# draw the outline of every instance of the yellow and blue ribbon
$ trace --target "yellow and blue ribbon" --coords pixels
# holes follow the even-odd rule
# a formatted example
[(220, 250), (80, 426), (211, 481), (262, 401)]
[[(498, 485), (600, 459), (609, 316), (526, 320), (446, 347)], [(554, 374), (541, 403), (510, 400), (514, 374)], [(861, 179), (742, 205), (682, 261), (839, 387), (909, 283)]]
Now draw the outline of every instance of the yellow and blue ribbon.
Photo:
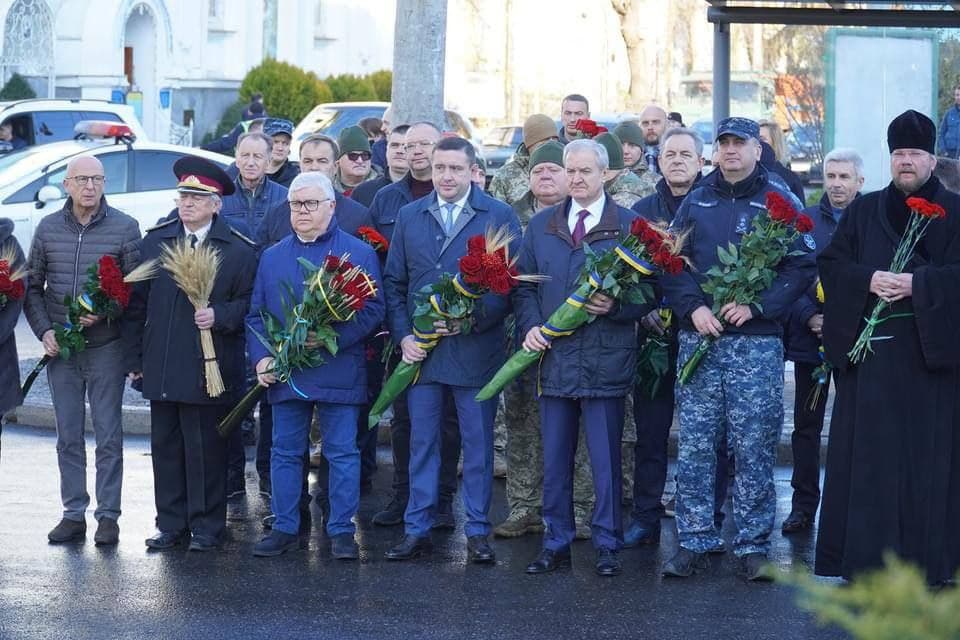
[(650, 276), (654, 274), (655, 268), (648, 262), (642, 259), (634, 253), (627, 247), (623, 244), (619, 244), (614, 248), (614, 252), (625, 262), (641, 274), (646, 276)]
[(455, 289), (461, 294), (469, 298), (475, 299), (480, 297), (480, 293), (476, 292), (465, 283), (462, 278), (462, 274), (458, 274), (453, 277), (452, 282)]
[(86, 293), (82, 293), (77, 299), (78, 304), (90, 314), (94, 314), (95, 312), (94, 303), (91, 297)]

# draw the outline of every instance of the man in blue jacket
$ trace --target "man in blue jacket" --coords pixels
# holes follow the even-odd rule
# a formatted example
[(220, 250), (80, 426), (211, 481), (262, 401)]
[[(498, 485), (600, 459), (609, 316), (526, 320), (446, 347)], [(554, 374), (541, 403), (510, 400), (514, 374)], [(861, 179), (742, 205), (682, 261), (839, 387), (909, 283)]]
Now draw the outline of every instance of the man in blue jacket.
[(543, 513), (546, 527), (542, 551), (526, 570), (530, 574), (544, 573), (570, 564), (570, 547), (575, 535), (573, 500), (573, 471), (581, 416), (591, 463), (596, 498), (592, 526), (592, 539), (597, 551), (596, 572), (603, 577), (621, 573), (618, 551), (622, 545), (621, 506), (622, 497), (621, 444), (625, 413), (625, 399), (632, 388), (636, 361), (636, 322), (643, 316), (644, 307), (623, 303), (598, 292), (585, 303), (584, 309), (598, 318), (570, 335), (551, 342), (540, 332), (545, 321), (576, 287), (586, 259), (585, 243), (598, 253), (614, 249), (636, 215), (618, 205), (603, 191), (603, 174), (609, 162), (606, 149), (595, 141), (583, 139), (567, 143), (562, 156), (570, 190), (568, 199), (535, 215), (526, 229), (518, 267), (521, 272), (548, 275), (550, 280), (537, 284), (522, 283), (515, 296), (517, 321), (525, 350), (545, 352), (540, 367), (540, 415), (544, 455)]
[[(294, 177), (289, 194), (293, 233), (263, 253), (258, 269), (247, 324), (247, 347), (260, 384), (270, 387), (268, 393), (273, 412), (273, 442), (271, 456), (272, 510), (276, 517), (270, 534), (254, 547), (254, 556), (277, 556), (297, 545), (303, 468), (314, 406), (320, 416), (324, 455), (330, 464), (330, 515), (326, 523), (333, 558), (355, 560), (358, 556), (353, 519), (359, 506), (360, 458), (356, 443), (356, 427), (361, 406), (367, 402), (366, 381), (365, 337), (384, 319), (384, 306), (378, 261), (373, 248), (341, 230), (334, 215), (334, 189), (329, 179), (316, 171)], [(338, 348), (336, 355), (325, 353), (323, 365), (294, 372), (289, 382), (278, 384), (273, 371), (274, 359), (255, 334), (266, 336), (262, 312), (285, 322), (285, 309), (303, 297), (303, 272), (297, 258), (305, 258), (314, 264), (321, 265), (328, 255), (345, 256), (368, 273), (379, 290), (352, 319), (334, 324)], [(285, 300), (284, 291), (292, 290), (295, 300)]]
[[(820, 447), (829, 387), (829, 379), (815, 406), (810, 406), (811, 394), (814, 388), (813, 372), (822, 362), (819, 351), (823, 325), (823, 304), (818, 301), (815, 282), (791, 306), (785, 328), (786, 359), (794, 362), (795, 395), (794, 412), (794, 429), (792, 434), (793, 470), (791, 483), (793, 488), (792, 511), (781, 527), (784, 534), (796, 533), (810, 529), (813, 525), (820, 499)], [(845, 209), (858, 195), (864, 183), (862, 158), (854, 149), (837, 148), (824, 157), (824, 193), (818, 205), (807, 208), (805, 212), (815, 222), (812, 234), (816, 244), (815, 255), (819, 254), (829, 243)]]
[(954, 88), (954, 94), (955, 104), (950, 107), (943, 116), (938, 132), (937, 141), (937, 147), (939, 151), (939, 155), (954, 159), (960, 158), (960, 84)]
[(476, 402), (475, 395), (505, 361), (504, 320), (510, 306), (507, 298), (487, 293), (477, 301), (469, 332), (462, 332), (461, 320), (438, 321), (434, 326), (442, 338), (429, 355), (417, 345), (412, 332), (412, 318), (420, 289), (438, 281), (442, 273), (457, 273), (459, 260), (467, 252), (467, 240), (492, 228), (508, 227), (517, 237), (520, 232), (517, 217), (509, 206), (492, 198), (471, 184), (471, 176), (477, 162), (471, 142), (455, 136), (437, 141), (432, 154), (432, 173), (435, 192), (400, 209), (387, 259), (384, 277), (391, 334), (399, 341), (405, 363), (422, 362), (419, 380), (407, 390), (410, 421), (410, 491), (404, 518), (405, 534), (401, 542), (385, 553), (389, 560), (408, 560), (431, 550), (432, 544), (429, 536), (438, 502), (438, 488), (444, 396), (451, 393), (457, 410), (464, 456), (463, 490), (468, 557), (474, 563), (494, 563), (496, 558), (488, 540), (491, 528), (488, 516), (493, 482), (493, 426), (498, 399)]
[(267, 178), (266, 171), (272, 154), (273, 140), (262, 132), (244, 133), (238, 140), (236, 155), (236, 165), (238, 173), (234, 180), (235, 192), (223, 198), (222, 209), (219, 215), (239, 231), (251, 238), (255, 238), (259, 232), (261, 224), (266, 214), (273, 207), (287, 198), (287, 188)]
[(734, 540), (734, 552), (740, 560), (740, 574), (749, 581), (770, 579), (765, 567), (776, 507), (773, 471), (783, 416), (783, 350), (780, 320), (815, 277), (814, 241), (808, 234), (797, 248), (802, 254), (784, 258), (776, 268), (777, 276), (755, 305), (725, 304), (716, 317), (712, 310), (713, 300), (701, 288), (708, 270), (719, 263), (717, 246), (737, 245), (750, 229), (753, 218), (764, 210), (766, 193), (777, 189), (771, 185), (760, 162), (759, 126), (755, 121), (736, 117), (719, 122), (715, 146), (719, 167), (686, 196), (674, 220), (674, 229), (690, 231), (684, 250), (691, 267), (678, 275), (660, 278), (668, 302), (680, 324), (678, 363), (688, 361), (702, 337), (716, 339), (695, 374), (677, 393), (680, 428), (678, 463), (678, 494), (676, 520), (680, 549), (663, 567), (664, 576), (687, 577), (709, 565), (706, 553), (723, 542), (714, 523), (714, 490), (717, 446), (725, 431), (736, 461), (733, 507), (738, 532)]

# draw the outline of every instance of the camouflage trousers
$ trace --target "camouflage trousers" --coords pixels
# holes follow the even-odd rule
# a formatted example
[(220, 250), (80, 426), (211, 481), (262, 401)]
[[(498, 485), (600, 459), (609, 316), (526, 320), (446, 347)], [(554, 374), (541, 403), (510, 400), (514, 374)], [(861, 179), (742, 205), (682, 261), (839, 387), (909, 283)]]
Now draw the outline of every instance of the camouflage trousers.
[[(539, 409), (535, 391), (536, 369), (532, 368), (504, 389), (503, 396), (507, 443), (507, 468), (506, 493), (511, 515), (541, 514), (543, 499), (543, 450)], [(589, 522), (593, 511), (594, 495), (591, 471), (583, 430), (581, 428), (575, 460), (574, 483), (574, 513), (577, 522)]]
[[(714, 494), (717, 444), (725, 434), (736, 461), (733, 495), (733, 515), (737, 533), (734, 542), (734, 552), (739, 557), (756, 552), (765, 553), (770, 549), (769, 537), (774, 525), (776, 498), (773, 472), (783, 420), (783, 346), (779, 336), (724, 335), (714, 343), (689, 381), (676, 389), (680, 430), (677, 467), (678, 485), (676, 521), (681, 547), (701, 553), (723, 542), (714, 525)], [(699, 337), (695, 332), (681, 331), (678, 363), (685, 363), (696, 347)]]

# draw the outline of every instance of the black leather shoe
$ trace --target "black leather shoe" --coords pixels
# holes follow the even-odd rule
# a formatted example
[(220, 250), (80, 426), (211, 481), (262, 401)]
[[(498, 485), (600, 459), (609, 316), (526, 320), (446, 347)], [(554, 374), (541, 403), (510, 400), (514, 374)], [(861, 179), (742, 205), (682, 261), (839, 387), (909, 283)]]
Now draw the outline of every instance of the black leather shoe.
[(526, 570), (526, 574), (540, 574), (550, 572), (562, 567), (570, 567), (571, 563), (571, 557), (569, 549), (561, 551), (555, 551), (548, 549), (542, 549), (537, 557), (534, 561), (527, 565)]
[(85, 520), (72, 520), (65, 517), (48, 533), (48, 542), (58, 544), (78, 541), (84, 539), (86, 532), (86, 524)]
[(811, 529), (813, 525), (813, 517), (811, 514), (797, 510), (793, 510), (782, 525), (782, 533), (787, 534), (797, 533)]
[(359, 550), (353, 535), (345, 533), (333, 537), (331, 541), (331, 556), (336, 559), (343, 560), (357, 560), (359, 557)]
[(110, 546), (118, 544), (119, 538), (119, 527), (116, 519), (104, 516), (99, 520), (97, 529), (94, 538), (96, 546)]
[(652, 524), (647, 524), (636, 521), (633, 521), (624, 533), (624, 538), (623, 547), (630, 548), (643, 545), (655, 545), (659, 544), (661, 531), (660, 523)]
[(216, 539), (208, 536), (194, 534), (191, 539), (188, 551), (195, 552), (208, 552), (218, 549), (219, 545)]
[(166, 532), (162, 531), (145, 540), (145, 544), (149, 549), (158, 550), (170, 549), (181, 544), (187, 536), (186, 532), (182, 531), (178, 532)]
[(271, 530), (271, 532), (260, 541), (254, 548), (252, 554), (255, 557), (274, 557), (282, 554), (289, 550), (298, 548), (298, 536), (275, 530)]
[(381, 526), (395, 526), (403, 523), (406, 506), (406, 499), (398, 495), (394, 495), (389, 504), (381, 511), (376, 513), (372, 519), (373, 524)]
[(710, 565), (709, 559), (705, 553), (697, 553), (681, 547), (675, 555), (668, 561), (664, 565), (662, 569), (662, 575), (666, 577), (689, 577), (702, 570), (707, 569)]
[(405, 535), (401, 542), (386, 552), (385, 557), (389, 560), (410, 560), (432, 551), (432, 540), (428, 537), (418, 537), (411, 535)]
[(436, 510), (434, 523), (432, 526), (432, 530), (451, 530), (455, 529), (456, 525), (451, 503), (446, 501), (439, 502)]
[(617, 551), (609, 548), (601, 548), (597, 550), (597, 558), (595, 567), (596, 573), (600, 576), (608, 577), (619, 575), (622, 570), (621, 563), (618, 557)]
[(472, 536), (467, 539), (468, 561), (477, 564), (494, 564), (496, 560), (494, 550), (490, 545), (485, 535)]

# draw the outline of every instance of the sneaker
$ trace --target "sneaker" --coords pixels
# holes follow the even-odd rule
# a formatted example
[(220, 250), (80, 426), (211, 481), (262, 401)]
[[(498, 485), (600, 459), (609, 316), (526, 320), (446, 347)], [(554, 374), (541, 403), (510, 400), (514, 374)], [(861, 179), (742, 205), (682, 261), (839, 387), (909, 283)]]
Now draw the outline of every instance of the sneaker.
[(85, 537), (86, 531), (86, 523), (84, 519), (79, 521), (70, 519), (64, 517), (48, 534), (48, 539), (50, 543), (58, 544), (78, 541)]
[(705, 553), (696, 553), (681, 547), (678, 551), (669, 561), (665, 563), (662, 569), (662, 575), (666, 577), (679, 577), (684, 578), (689, 577), (700, 571), (707, 569), (710, 565), (709, 559)]
[(119, 540), (119, 529), (117, 520), (107, 517), (103, 517), (99, 520), (97, 529), (94, 537), (94, 541), (97, 546), (107, 546), (116, 545)]
[(539, 514), (529, 513), (519, 514), (511, 513), (507, 520), (495, 527), (493, 532), (496, 537), (511, 538), (520, 537), (529, 534), (537, 534), (542, 533), (545, 529), (542, 518)]
[(765, 554), (757, 552), (748, 554), (740, 558), (740, 564), (739, 575), (749, 582), (772, 582), (774, 579), (773, 570)]
[(382, 510), (374, 515), (372, 519), (373, 524), (381, 526), (395, 526), (403, 523), (406, 506), (406, 499), (395, 494), (388, 505)]
[(272, 557), (280, 555), (291, 549), (295, 549), (298, 544), (298, 536), (274, 530), (271, 530), (270, 534), (264, 537), (253, 549), (253, 556), (258, 557)]

